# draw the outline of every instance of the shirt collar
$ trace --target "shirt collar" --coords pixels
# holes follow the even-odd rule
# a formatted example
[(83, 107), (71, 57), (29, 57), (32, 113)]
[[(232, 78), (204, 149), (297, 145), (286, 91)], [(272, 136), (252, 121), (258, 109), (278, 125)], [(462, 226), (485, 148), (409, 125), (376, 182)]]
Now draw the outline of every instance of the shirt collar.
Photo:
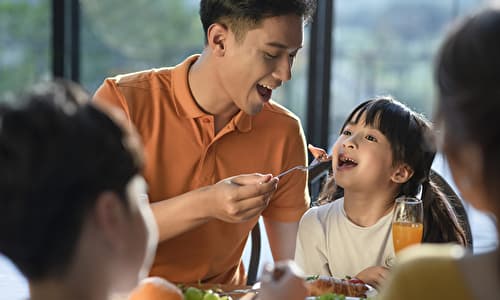
[[(174, 105), (175, 105), (177, 114), (182, 117), (194, 119), (207, 115), (197, 104), (190, 91), (188, 80), (188, 74), (190, 66), (201, 56), (197, 54), (189, 57), (181, 63), (173, 68), (172, 73), (172, 80)], [(250, 131), (252, 127), (252, 117), (240, 110), (233, 118), (231, 122), (239, 131), (244, 132)]]

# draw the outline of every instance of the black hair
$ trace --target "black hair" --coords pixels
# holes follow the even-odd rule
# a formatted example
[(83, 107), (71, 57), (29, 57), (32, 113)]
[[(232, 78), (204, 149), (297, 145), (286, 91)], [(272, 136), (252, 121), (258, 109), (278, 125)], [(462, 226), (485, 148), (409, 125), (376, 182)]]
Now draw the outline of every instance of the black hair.
[(130, 179), (141, 171), (142, 159), (137, 149), (132, 149), (127, 142), (126, 130), (118, 125), (106, 114), (89, 103), (90, 97), (73, 83), (59, 81), (40, 85), (25, 95), (18, 98), (14, 104), (0, 106), (0, 251), (13, 261), (23, 274), (31, 280), (37, 280), (51, 276), (63, 276), (73, 257), (85, 217), (92, 208), (98, 195), (106, 191), (116, 192), (126, 207), (125, 188)]
[[(480, 154), (470, 158), (482, 166), (486, 189), (490, 195), (498, 195), (500, 191), (500, 141), (500, 129), (498, 122), (500, 111), (500, 8), (490, 8), (470, 15), (464, 18), (453, 27), (441, 47), (436, 60), (435, 75), (438, 91), (438, 104), (435, 118), (440, 127), (444, 129), (444, 153), (451, 158), (457, 154), (455, 150), (460, 148), (465, 143), (470, 143), (478, 146)], [(500, 202), (495, 204), (500, 209)]]
[[(424, 207), (424, 232), (423, 241), (428, 242), (457, 242), (465, 246), (467, 244), (465, 232), (450, 202), (443, 193), (440, 186), (430, 178), (431, 166), (436, 152), (431, 123), (422, 115), (415, 112), (400, 102), (391, 97), (379, 97), (365, 101), (358, 105), (349, 115), (341, 128), (340, 133), (342, 133), (346, 125), (350, 123), (358, 124), (363, 116), (365, 125), (378, 129), (388, 140), (392, 151), (393, 162), (395, 166), (403, 163), (409, 166), (414, 173), (409, 180), (401, 185), (399, 190), (394, 199), (400, 196), (417, 196), (422, 186), (422, 200)], [(343, 194), (343, 190), (335, 185), (334, 179), (332, 176), (326, 184), (319, 201), (326, 202), (339, 198)]]
[(237, 40), (241, 40), (248, 29), (253, 28), (259, 24), (262, 19), (272, 17), (293, 14), (303, 17), (305, 22), (311, 21), (316, 8), (316, 0), (201, 0), (199, 12), (205, 35), (205, 44), (207, 41), (207, 33), (210, 26), (215, 23), (221, 23), (229, 27), (235, 33)]

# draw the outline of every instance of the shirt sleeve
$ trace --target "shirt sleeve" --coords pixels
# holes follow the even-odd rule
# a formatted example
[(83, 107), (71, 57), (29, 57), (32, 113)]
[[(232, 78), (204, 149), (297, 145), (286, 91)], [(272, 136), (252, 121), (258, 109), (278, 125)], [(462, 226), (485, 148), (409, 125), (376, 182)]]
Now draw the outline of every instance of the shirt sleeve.
[(115, 108), (122, 110), (125, 114), (128, 120), (132, 119), (131, 118), (129, 108), (126, 101), (125, 97), (120, 90), (116, 79), (113, 78), (109, 78), (104, 81), (102, 85), (98, 88), (93, 97), (93, 101), (99, 105), (109, 105)]
[(326, 242), (324, 230), (319, 218), (319, 209), (315, 207), (310, 209), (305, 213), (300, 222), (297, 237), (295, 256), (295, 261), (302, 269), (306, 275), (329, 275), (325, 267), (327, 263), (326, 254)]
[[(307, 179), (307, 172), (294, 171), (281, 178), (278, 184), (278, 188), (273, 195), (268, 207), (262, 214), (265, 218), (280, 222), (298, 222), (306, 210), (309, 208), (310, 200)], [(307, 164), (307, 151), (304, 133), (300, 124), (300, 121), (290, 118), (290, 122), (283, 126), (282, 135), (285, 135), (286, 141), (283, 145), (282, 149), (276, 149), (279, 156), (283, 163), (280, 170), (286, 170), (294, 166)]]

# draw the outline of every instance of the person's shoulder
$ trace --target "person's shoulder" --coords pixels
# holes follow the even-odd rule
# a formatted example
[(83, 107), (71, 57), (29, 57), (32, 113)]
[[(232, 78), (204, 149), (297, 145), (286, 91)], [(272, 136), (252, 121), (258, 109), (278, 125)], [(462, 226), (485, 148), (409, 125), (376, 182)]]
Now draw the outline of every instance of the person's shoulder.
[(153, 81), (158, 80), (165, 81), (170, 81), (171, 74), (174, 67), (164, 67), (162, 68), (158, 68), (143, 70), (135, 72), (122, 74), (117, 75), (113, 77), (107, 78), (108, 81), (111, 81), (119, 87), (131, 87), (147, 89), (151, 88)]
[(466, 254), (465, 249), (459, 245), (443, 244), (423, 244), (410, 247), (398, 253), (395, 265), (388, 280), (385, 284), (379, 295), (380, 299), (403, 299), (403, 295), (405, 299), (473, 299), (468, 296), (468, 290), (466, 289), (463, 275), (459, 265)]
[(458, 260), (462, 259), (466, 254), (466, 250), (461, 246), (454, 244), (423, 244), (419, 245), (413, 246), (398, 253), (396, 272), (407, 273), (424, 273), (422, 274), (437, 272), (443, 272), (446, 270), (451, 271), (456, 269)]
[(399, 263), (407, 263), (415, 261), (424, 260), (454, 260), (459, 259), (465, 257), (466, 251), (463, 247), (456, 244), (428, 244), (424, 243), (424, 244), (417, 245), (404, 250), (400, 253), (399, 258)]
[(329, 214), (334, 213), (334, 212), (338, 204), (337, 205), (338, 200), (325, 204), (309, 208), (304, 214), (302, 219), (313, 221), (321, 223), (325, 221)]

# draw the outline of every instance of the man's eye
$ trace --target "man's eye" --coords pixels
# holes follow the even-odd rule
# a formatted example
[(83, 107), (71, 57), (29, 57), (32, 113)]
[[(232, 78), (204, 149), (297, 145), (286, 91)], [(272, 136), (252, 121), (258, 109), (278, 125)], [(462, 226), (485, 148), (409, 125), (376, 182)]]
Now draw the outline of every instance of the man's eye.
[(351, 135), (351, 131), (347, 130), (343, 130), (342, 133), (342, 135), (346, 135), (350, 136)]
[(264, 54), (265, 58), (270, 59), (274, 59), (278, 57), (277, 55), (273, 55), (269, 53), (265, 52)]
[(366, 138), (368, 140), (373, 142), (377, 142), (377, 138), (371, 135), (367, 135)]

